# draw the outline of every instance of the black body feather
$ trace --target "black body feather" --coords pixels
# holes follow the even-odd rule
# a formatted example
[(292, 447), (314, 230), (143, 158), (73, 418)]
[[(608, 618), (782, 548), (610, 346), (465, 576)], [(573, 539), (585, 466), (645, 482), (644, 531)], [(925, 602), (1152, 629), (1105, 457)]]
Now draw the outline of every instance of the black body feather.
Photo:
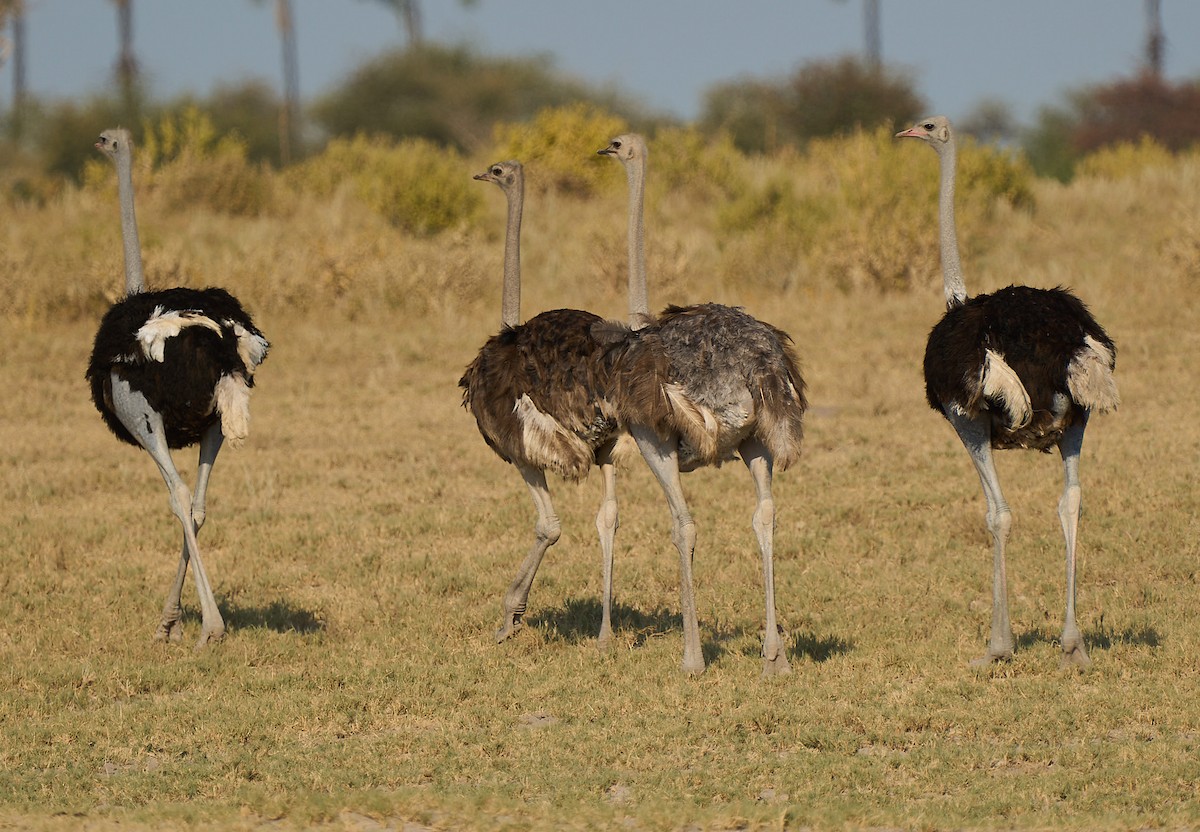
[[(238, 352), (238, 340), (233, 327), (236, 323), (252, 335), (262, 336), (238, 301), (222, 288), (176, 288), (130, 295), (113, 305), (101, 320), (86, 373), (95, 406), (112, 432), (124, 442), (139, 446), (111, 408), (111, 373), (115, 372), (135, 390), (144, 395), (152, 408), (162, 416), (169, 448), (181, 448), (197, 443), (206, 429), (219, 419), (214, 403), (216, 385), (221, 376), (240, 372), (249, 387), (253, 385), (253, 368), (246, 367)], [(188, 326), (165, 342), (162, 362), (146, 357), (136, 334), (160, 305), (166, 311), (196, 310), (221, 325), (220, 335), (204, 326)]]
[[(970, 415), (986, 409), (998, 413), (998, 406), (980, 399), (979, 390), (987, 349), (1000, 354), (1022, 382), (1029, 396), (1034, 415), (1029, 425), (1013, 431), (999, 417), (993, 417), (993, 447), (1025, 447), (1047, 450), (1056, 445), (1064, 429), (1076, 419), (1081, 404), (1073, 400), (1067, 381), (1070, 362), (1085, 345), (1086, 335), (1110, 349), (1115, 364), (1116, 346), (1082, 302), (1065, 288), (1041, 289), (1024, 286), (1010, 286), (990, 294), (981, 294), (951, 308), (930, 333), (924, 360), (927, 400), (932, 408), (945, 415), (945, 407), (953, 405)], [(1056, 412), (1053, 406), (1056, 393), (1071, 404), (1065, 412)]]

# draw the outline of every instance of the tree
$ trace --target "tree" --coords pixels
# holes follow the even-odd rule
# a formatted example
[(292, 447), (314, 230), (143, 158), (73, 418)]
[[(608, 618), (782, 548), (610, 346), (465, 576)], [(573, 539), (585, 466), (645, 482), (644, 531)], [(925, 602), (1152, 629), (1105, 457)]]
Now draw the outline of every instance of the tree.
[(132, 0), (112, 0), (117, 10), (118, 53), (115, 69), (115, 74), (121, 94), (122, 101), (130, 118), (137, 112), (138, 96), (137, 86), (139, 69), (133, 46), (133, 15)]
[(588, 100), (606, 109), (629, 112), (635, 108), (623, 104), (615, 94), (594, 91), (583, 84), (557, 75), (546, 58), (491, 58), (479, 55), (467, 46), (449, 47), (430, 43), (417, 50), (392, 50), (360, 66), (346, 82), (311, 106), (313, 119), (332, 136), (352, 136), (359, 133), (404, 137), (418, 137), (471, 152), (490, 143), (494, 123), (528, 119), (543, 108)]
[(876, 69), (853, 56), (830, 61), (814, 62), (801, 66), (792, 76), (776, 81), (750, 79), (718, 85), (707, 91), (701, 122), (705, 129), (728, 131), (743, 151), (770, 151), (782, 144), (804, 142), (810, 139), (888, 123), (908, 123), (920, 116), (925, 106), (908, 75), (881, 67)]
[(1147, 19), (1146, 58), (1146, 71), (1152, 75), (1161, 78), (1163, 74), (1163, 66), (1165, 54), (1165, 36), (1162, 24), (1160, 0), (1145, 0), (1145, 7)]
[(0, 66), (11, 57), (13, 69), (13, 98), (10, 124), (12, 137), (19, 140), (22, 130), (27, 99), (27, 84), (25, 64), (26, 43), (25, 38), (24, 0), (0, 0), (0, 33), (4, 30), (6, 23), (11, 21), (12, 31), (11, 43), (0, 38)]
[[(275, 0), (274, 5), (276, 24), (281, 40), (283, 81), (283, 97), (279, 112), (279, 159), (284, 166), (290, 163), (298, 144), (297, 138), (299, 124), (300, 100), (298, 63), (294, 19), (291, 0)], [(261, 5), (265, 0), (253, 0)]]

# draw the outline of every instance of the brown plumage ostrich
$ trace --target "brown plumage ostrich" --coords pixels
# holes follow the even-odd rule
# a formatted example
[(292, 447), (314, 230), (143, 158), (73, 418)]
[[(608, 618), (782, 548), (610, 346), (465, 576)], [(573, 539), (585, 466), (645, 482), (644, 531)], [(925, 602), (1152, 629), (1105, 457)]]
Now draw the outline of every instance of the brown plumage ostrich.
[(751, 519), (762, 559), (766, 615), (762, 657), (764, 676), (791, 672), (776, 620), (773, 569), (774, 502), (772, 495), (773, 469), (784, 470), (798, 458), (802, 436), (802, 418), (808, 402), (790, 336), (736, 308), (712, 303), (685, 307), (669, 306), (655, 319), (648, 315), (643, 225), (647, 146), (641, 135), (630, 134), (619, 136), (598, 153), (620, 160), (626, 171), (630, 195), (629, 232), (630, 290), (633, 329), (613, 350), (617, 360), (612, 399), (665, 493), (673, 520), (672, 538), (680, 557), (685, 673), (704, 671), (692, 577), (695, 530), (681, 486), (680, 472), (741, 457), (754, 482), (758, 503)]
[(971, 457), (981, 481), (987, 505), (986, 524), (994, 541), (993, 606), (990, 637), (986, 654), (972, 663), (979, 666), (1011, 658), (1014, 644), (1008, 610), (1005, 550), (1012, 517), (1000, 487), (991, 449), (1028, 448), (1047, 452), (1057, 446), (1064, 464), (1064, 488), (1057, 507), (1066, 545), (1066, 607), (1061, 642), (1063, 664), (1085, 667), (1090, 663), (1075, 615), (1076, 545), (1081, 497), (1079, 463), (1084, 431), (1092, 412), (1114, 410), (1120, 402), (1114, 377), (1116, 346), (1080, 300), (1063, 288), (1041, 289), (1016, 285), (968, 299), (960, 265), (953, 206), (956, 159), (955, 136), (948, 118), (935, 115), (895, 135), (923, 140), (939, 154), (941, 183), (939, 199), (941, 254), (947, 312), (930, 333), (924, 360), (928, 404), (950, 421)]
[[(155, 638), (173, 642), (182, 639), (180, 595), (190, 560), (202, 610), (202, 628), (197, 647), (222, 638), (225, 627), (198, 549), (197, 535), (205, 520), (205, 496), (211, 470), (224, 439), (239, 446), (248, 433), (250, 392), (256, 367), (265, 359), (269, 344), (236, 299), (221, 288), (145, 291), (132, 184), (132, 141), (126, 129), (104, 131), (94, 146), (116, 163), (126, 274), (126, 296), (111, 307), (100, 323), (86, 374), (94, 402), (105, 423), (121, 441), (143, 448), (152, 456), (170, 492), (170, 506), (183, 527), (184, 541), (177, 572), (165, 603)], [(192, 495), (173, 464), (170, 450), (199, 443), (199, 464), (195, 491)]]
[(547, 549), (560, 539), (561, 527), (551, 499), (545, 471), (550, 470), (573, 482), (584, 479), (593, 464), (600, 467), (605, 493), (596, 520), (604, 562), (605, 600), (599, 640), (603, 646), (611, 638), (611, 596), (612, 552), (618, 520), (613, 453), (619, 434), (617, 417), (608, 397), (610, 374), (606, 347), (593, 336), (593, 328), (603, 320), (587, 311), (560, 309), (545, 312), (519, 324), (520, 282), (520, 232), (523, 204), (523, 168), (517, 160), (496, 163), (474, 179), (496, 183), (506, 195), (508, 206), (501, 331), (486, 342), (460, 379), (464, 406), (471, 412), (486, 443), (505, 461), (517, 466), (529, 490), (538, 513), (533, 544), (505, 595), (501, 625), (495, 636), (500, 643), (520, 630), (533, 580)]

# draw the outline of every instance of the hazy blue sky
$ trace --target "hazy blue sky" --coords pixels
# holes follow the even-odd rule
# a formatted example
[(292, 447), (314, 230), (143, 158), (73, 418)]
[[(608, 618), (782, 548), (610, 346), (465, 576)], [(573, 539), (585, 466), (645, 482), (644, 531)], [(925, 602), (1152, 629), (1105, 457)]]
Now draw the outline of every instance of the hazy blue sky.
[[(652, 107), (688, 118), (698, 115), (704, 90), (713, 83), (741, 76), (778, 76), (808, 60), (861, 52), (863, 41), (862, 0), (481, 0), (468, 9), (455, 0), (423, 0), (426, 36), (437, 41), (472, 42), (489, 55), (550, 54), (559, 68), (596, 84), (613, 84)], [(882, 0), (883, 59), (911, 70), (930, 110), (962, 118), (985, 96), (1006, 101), (1021, 121), (1031, 121), (1040, 105), (1062, 102), (1065, 90), (1135, 72), (1142, 54), (1145, 35), (1144, 0)], [(270, 0), (134, 0), (136, 52), (156, 95), (169, 96), (187, 90), (204, 95), (216, 84), (253, 76), (279, 86), (280, 52)], [(111, 79), (116, 47), (116, 15), (108, 0), (28, 0), (28, 82), (34, 94), (67, 97), (96, 92)], [(303, 96), (310, 97), (341, 81), (361, 62), (404, 41), (398, 22), (384, 4), (370, 0), (294, 0)], [(1200, 78), (1200, 1), (1163, 0), (1169, 78)], [(11, 67), (0, 68), (0, 105), (11, 97)]]

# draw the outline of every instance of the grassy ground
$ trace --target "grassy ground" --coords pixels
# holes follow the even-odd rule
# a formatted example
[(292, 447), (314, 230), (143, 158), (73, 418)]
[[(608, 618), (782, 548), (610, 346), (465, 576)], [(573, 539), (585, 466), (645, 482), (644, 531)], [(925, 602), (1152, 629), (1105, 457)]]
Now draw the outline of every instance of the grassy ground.
[[(0, 373), (0, 768), (0, 825), (39, 829), (560, 828), (1179, 828), (1200, 825), (1200, 639), (1197, 337), (1200, 297), (1195, 265), (1196, 170), (1161, 181), (1040, 186), (1038, 213), (1000, 216), (1004, 242), (968, 265), (968, 285), (977, 292), (1014, 282), (1074, 285), (1118, 343), (1122, 410), (1093, 422), (1085, 445), (1079, 612), (1094, 668), (1083, 675), (1057, 669), (1064, 586), (1056, 456), (1002, 453), (1001, 474), (1015, 517), (1009, 564), (1017, 657), (984, 674), (966, 666), (985, 646), (990, 600), (990, 554), (978, 481), (950, 428), (925, 406), (919, 368), (925, 335), (942, 305), (938, 289), (906, 295), (753, 289), (675, 278), (652, 301), (734, 300), (796, 335), (812, 400), (805, 460), (777, 478), (777, 594), (795, 672), (784, 679), (759, 679), (762, 603), (749, 478), (739, 464), (685, 478), (699, 533), (696, 579), (707, 674), (682, 678), (677, 568), (664, 501), (639, 459), (621, 471), (615, 650), (598, 653), (599, 555), (593, 524), (600, 482), (554, 486), (565, 533), (537, 576), (525, 632), (494, 646), (501, 596), (530, 540), (534, 512), (517, 474), (488, 452), (458, 400), (457, 375), (498, 320), (499, 241), (460, 244), (485, 259), (486, 303), (431, 298), (417, 318), (344, 301), (329, 315), (242, 293), (276, 346), (260, 373), (248, 447), (223, 452), (214, 473), (202, 546), (230, 634), (205, 652), (150, 641), (181, 538), (149, 457), (114, 442), (93, 412), (82, 377), (94, 321), (10, 321)], [(582, 244), (549, 254), (572, 231), (536, 217), (530, 205), (527, 312), (570, 303), (621, 317), (624, 297)], [(620, 260), (621, 202), (614, 199), (612, 221), (581, 234)], [(104, 236), (105, 258), (89, 266), (116, 286), (120, 255)], [(464, 258), (457, 242), (428, 272), (439, 281)], [(199, 634), (199, 611), (187, 584), (186, 640)], [(285, 232), (253, 227), (254, 237), (286, 250)], [(584, 209), (559, 205), (566, 224)]]

